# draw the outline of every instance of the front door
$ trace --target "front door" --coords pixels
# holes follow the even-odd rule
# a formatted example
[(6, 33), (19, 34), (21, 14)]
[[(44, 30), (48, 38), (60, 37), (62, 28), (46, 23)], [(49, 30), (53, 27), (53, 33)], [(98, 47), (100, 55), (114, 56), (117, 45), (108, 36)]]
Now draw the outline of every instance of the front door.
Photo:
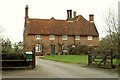
[(50, 54), (53, 55), (55, 54), (55, 45), (51, 45), (51, 50)]

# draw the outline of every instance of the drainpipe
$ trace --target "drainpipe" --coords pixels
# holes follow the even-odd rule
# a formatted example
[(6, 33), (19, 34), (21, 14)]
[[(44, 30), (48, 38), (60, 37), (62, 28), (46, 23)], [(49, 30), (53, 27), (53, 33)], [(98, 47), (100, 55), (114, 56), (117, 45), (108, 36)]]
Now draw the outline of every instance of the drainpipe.
[(75, 34), (74, 36), (74, 46), (75, 44)]

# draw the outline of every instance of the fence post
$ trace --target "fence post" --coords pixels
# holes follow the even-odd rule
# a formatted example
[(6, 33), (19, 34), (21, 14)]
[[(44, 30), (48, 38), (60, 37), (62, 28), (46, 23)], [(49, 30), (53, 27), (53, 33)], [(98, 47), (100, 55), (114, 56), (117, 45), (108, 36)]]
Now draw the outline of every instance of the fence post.
[(104, 68), (106, 66), (106, 62), (107, 56), (109, 53), (110, 52), (106, 50), (107, 51), (105, 51), (102, 53), (103, 59)]
[(92, 64), (92, 53), (89, 49), (88, 52), (88, 66)]
[(0, 79), (2, 80), (2, 42), (0, 42)]
[(33, 58), (32, 64), (32, 68), (35, 68), (36, 66), (35, 62), (36, 64), (35, 59), (35, 46), (32, 51), (33, 53), (32, 60)]
[(113, 53), (111, 48), (110, 52), (111, 58), (111, 68), (113, 68)]

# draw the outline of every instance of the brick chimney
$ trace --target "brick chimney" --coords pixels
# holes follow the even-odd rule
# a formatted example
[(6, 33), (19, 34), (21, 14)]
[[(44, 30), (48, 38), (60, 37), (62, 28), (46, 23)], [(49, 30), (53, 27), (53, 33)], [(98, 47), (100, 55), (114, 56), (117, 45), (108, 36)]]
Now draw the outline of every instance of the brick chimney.
[(94, 15), (92, 14), (89, 15), (89, 20), (90, 22), (94, 22)]
[(27, 23), (29, 23), (29, 21), (28, 10), (28, 8), (29, 10), (28, 5), (26, 5), (25, 10), (25, 20), (24, 27), (27, 27)]
[(26, 5), (25, 10), (25, 18), (28, 18), (28, 8), (29, 10), (28, 5)]
[(74, 11), (73, 13), (74, 19), (76, 16), (76, 11)]
[(70, 9), (71, 10), (67, 10), (67, 18), (68, 20), (72, 18), (72, 10)]

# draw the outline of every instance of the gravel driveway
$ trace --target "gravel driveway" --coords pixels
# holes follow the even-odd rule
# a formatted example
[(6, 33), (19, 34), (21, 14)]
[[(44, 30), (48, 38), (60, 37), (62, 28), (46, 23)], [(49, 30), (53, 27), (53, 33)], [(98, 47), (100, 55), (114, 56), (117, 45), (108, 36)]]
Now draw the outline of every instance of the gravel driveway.
[(6, 70), (2, 72), (2, 77), (5, 78), (117, 78), (118, 76), (118, 74), (114, 72), (110, 72), (109, 70), (105, 69), (99, 69), (87, 67), (83, 67), (82, 65), (74, 64), (65, 63), (52, 61), (40, 59), (37, 56), (36, 59), (36, 68), (31, 70)]

